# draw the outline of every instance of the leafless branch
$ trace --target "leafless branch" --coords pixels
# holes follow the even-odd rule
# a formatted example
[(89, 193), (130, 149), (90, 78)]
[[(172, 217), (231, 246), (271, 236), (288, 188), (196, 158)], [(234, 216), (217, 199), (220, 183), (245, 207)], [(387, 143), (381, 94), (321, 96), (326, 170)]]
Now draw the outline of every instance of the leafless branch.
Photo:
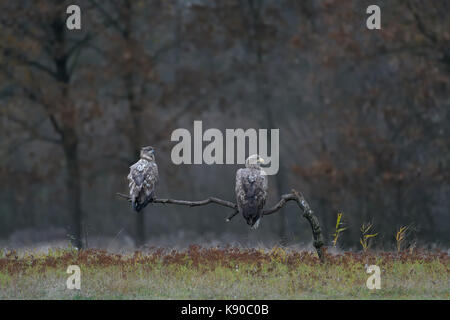
[[(201, 206), (206, 205), (210, 203), (214, 203), (231, 208), (237, 210), (237, 206), (235, 203), (224, 200), (214, 197), (210, 197), (208, 198), (203, 200), (197, 201), (177, 200), (173, 199), (154, 199), (151, 203), (172, 204), (190, 206), (190, 207)], [(117, 193), (117, 195), (128, 200), (129, 201), (131, 201), (130, 196), (119, 193)]]
[[(323, 247), (324, 243), (319, 222), (302, 194), (293, 189), (289, 194), (282, 195), (280, 200), (276, 205), (269, 209), (263, 211), (263, 215), (269, 215), (278, 211), (289, 201), (295, 201), (303, 213), (303, 217), (307, 219), (311, 226), (314, 240), (313, 244), (321, 261), (324, 261)], [(230, 208), (234, 210), (225, 220), (229, 221), (239, 213), (237, 205), (234, 203), (214, 197), (210, 197), (206, 199), (198, 201), (179, 200), (171, 199), (154, 199), (152, 203), (183, 205), (191, 207), (207, 205), (208, 204), (213, 203)], [(131, 202), (130, 196), (125, 194), (117, 193), (118, 196)]]
[(32, 135), (32, 139), (38, 139), (47, 142), (58, 144), (61, 142), (59, 139), (57, 139), (47, 136), (43, 134), (39, 131), (39, 126), (42, 124), (43, 120), (38, 121), (35, 123), (30, 123), (27, 121), (14, 116), (10, 114), (6, 114), (4, 115), (6, 119), (19, 125), (25, 130), (26, 130)]
[(89, 1), (94, 7), (98, 9), (101, 14), (103, 15), (107, 22), (108, 27), (110, 25), (111, 25), (115, 28), (121, 33), (123, 34), (124, 33), (124, 29), (120, 24), (117, 19), (116, 19), (103, 7), (96, 1), (92, 0), (89, 0)]

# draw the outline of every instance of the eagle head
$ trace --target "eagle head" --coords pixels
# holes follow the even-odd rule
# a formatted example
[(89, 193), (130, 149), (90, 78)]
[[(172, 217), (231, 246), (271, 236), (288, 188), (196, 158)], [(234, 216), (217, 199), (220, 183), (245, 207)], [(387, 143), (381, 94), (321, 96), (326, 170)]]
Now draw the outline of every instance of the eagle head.
[(155, 159), (155, 151), (153, 147), (151, 146), (145, 146), (147, 147), (142, 147), (140, 153), (140, 157), (149, 161), (154, 161)]
[(264, 164), (264, 159), (259, 156), (260, 155), (254, 154), (247, 158), (245, 164), (246, 168), (259, 168), (261, 164)]

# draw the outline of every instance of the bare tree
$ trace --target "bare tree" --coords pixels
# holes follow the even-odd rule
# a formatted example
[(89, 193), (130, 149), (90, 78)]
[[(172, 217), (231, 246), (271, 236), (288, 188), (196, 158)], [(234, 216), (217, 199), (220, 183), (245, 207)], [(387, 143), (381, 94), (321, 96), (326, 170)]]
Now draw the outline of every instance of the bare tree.
[(65, 1), (53, 1), (31, 8), (25, 3), (3, 3), (1, 10), (9, 15), (3, 15), (0, 21), (2, 38), (0, 48), (2, 57), (1, 70), (15, 88), (12, 96), (16, 99), (25, 99), (32, 105), (37, 106), (46, 119), (52, 126), (55, 137), (44, 135), (37, 124), (31, 124), (26, 118), (17, 116), (15, 110), (5, 115), (8, 119), (21, 125), (24, 130), (30, 131), (32, 137), (56, 144), (63, 150), (67, 172), (66, 183), (68, 199), (67, 208), (72, 220), (70, 231), (73, 243), (77, 248), (82, 248), (82, 235), (81, 172), (79, 154), (79, 136), (77, 130), (79, 109), (71, 98), (71, 87), (81, 52), (89, 40), (89, 34), (70, 36), (65, 24), (65, 12), (68, 5)]

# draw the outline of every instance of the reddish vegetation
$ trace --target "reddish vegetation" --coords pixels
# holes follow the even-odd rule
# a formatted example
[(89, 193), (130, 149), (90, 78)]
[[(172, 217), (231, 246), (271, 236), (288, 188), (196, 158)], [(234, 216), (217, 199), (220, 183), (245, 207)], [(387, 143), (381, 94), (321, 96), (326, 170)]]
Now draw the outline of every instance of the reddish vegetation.
[[(263, 267), (267, 267), (266, 271), (271, 271), (271, 262), (276, 261), (285, 265), (292, 270), (301, 265), (315, 265), (320, 263), (315, 253), (306, 251), (286, 251), (282, 249), (274, 249), (268, 252), (254, 249), (242, 249), (229, 247), (225, 248), (202, 248), (196, 245), (191, 245), (187, 251), (169, 251), (160, 248), (145, 252), (137, 251), (130, 255), (113, 254), (103, 250), (90, 249), (78, 251), (72, 251), (66, 250), (43, 256), (37, 257), (30, 255), (19, 257), (15, 251), (10, 251), (0, 259), (0, 272), (11, 274), (23, 273), (32, 268), (40, 272), (44, 272), (50, 268), (65, 268), (69, 265), (74, 264), (81, 266), (98, 267), (108, 267), (115, 266), (124, 268), (140, 266), (150, 271), (158, 262), (165, 266), (189, 266), (193, 268), (206, 271), (221, 267), (233, 269), (240, 265), (253, 265), (252, 273), (257, 274), (261, 272)], [(408, 252), (402, 252), (398, 254), (393, 252), (376, 252), (360, 253), (348, 252), (336, 255), (326, 254), (326, 264), (339, 264), (345, 267), (356, 263), (367, 264), (376, 264), (382, 266), (386, 266), (396, 262), (419, 262), (424, 263), (436, 261), (450, 266), (450, 258), (447, 252), (439, 251), (432, 252), (417, 250), (412, 253)], [(449, 266), (446, 272), (450, 272)]]

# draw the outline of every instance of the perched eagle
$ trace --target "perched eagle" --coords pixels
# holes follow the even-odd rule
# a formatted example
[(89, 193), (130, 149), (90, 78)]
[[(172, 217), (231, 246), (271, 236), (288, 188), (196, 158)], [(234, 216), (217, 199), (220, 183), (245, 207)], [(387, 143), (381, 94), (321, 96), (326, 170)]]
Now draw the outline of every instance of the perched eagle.
[(158, 168), (155, 162), (155, 152), (152, 146), (142, 147), (140, 154), (140, 160), (131, 166), (129, 175), (127, 177), (129, 181), (130, 195), (132, 206), (136, 212), (141, 211), (148, 203), (152, 202), (155, 196), (155, 187), (158, 180)]
[(262, 215), (267, 196), (268, 184), (268, 180), (267, 176), (260, 167), (260, 164), (264, 163), (264, 160), (257, 155), (253, 155), (248, 157), (245, 164), (246, 168), (239, 169), (236, 174), (236, 184), (235, 189), (238, 209), (252, 229), (256, 229), (259, 225)]

